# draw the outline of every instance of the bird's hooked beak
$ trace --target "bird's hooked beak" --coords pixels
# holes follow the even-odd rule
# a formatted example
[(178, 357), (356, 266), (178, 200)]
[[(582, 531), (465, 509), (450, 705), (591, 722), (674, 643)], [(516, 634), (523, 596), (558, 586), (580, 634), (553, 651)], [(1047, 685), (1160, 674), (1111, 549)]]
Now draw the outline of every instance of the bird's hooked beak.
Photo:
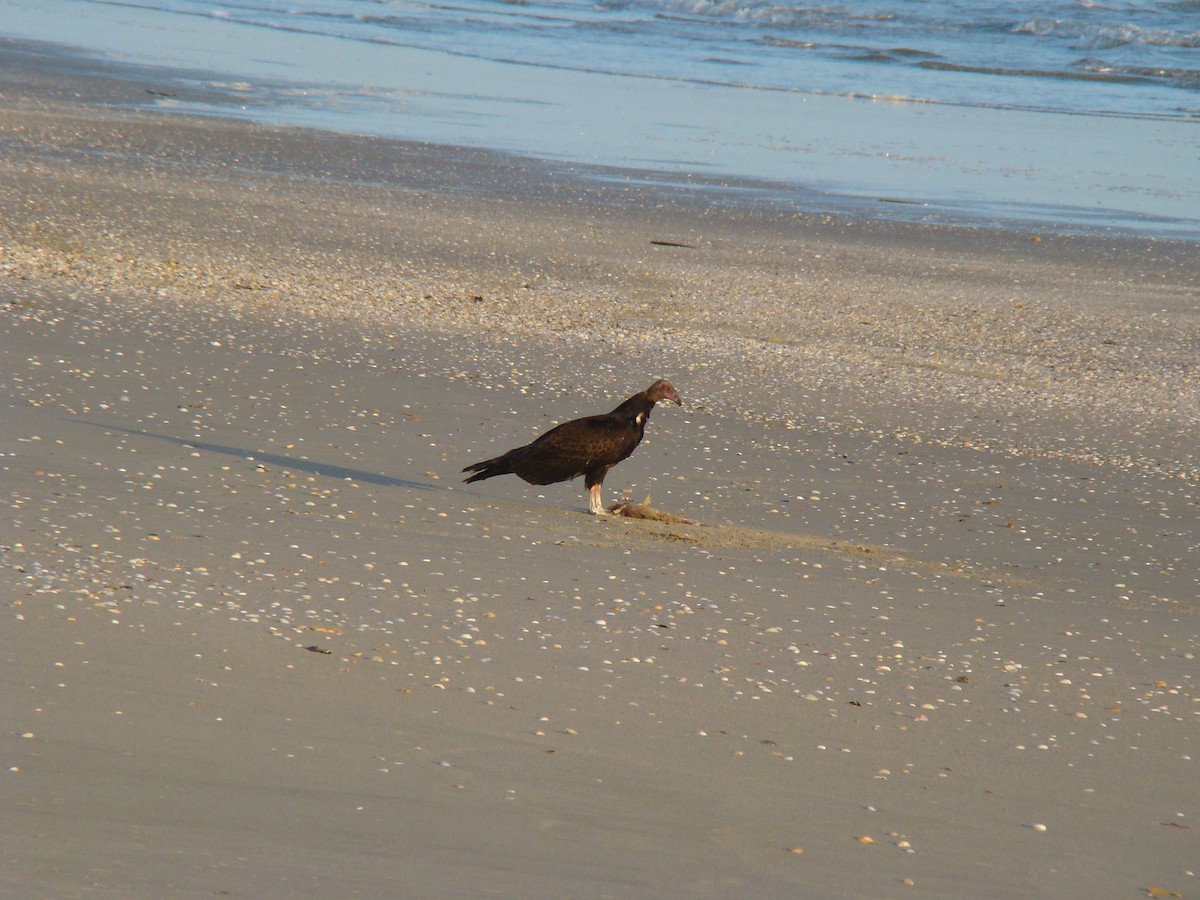
[(671, 392), (660, 399), (659, 403), (673, 403), (678, 406), (682, 407), (683, 403), (681, 398), (677, 392), (672, 388)]

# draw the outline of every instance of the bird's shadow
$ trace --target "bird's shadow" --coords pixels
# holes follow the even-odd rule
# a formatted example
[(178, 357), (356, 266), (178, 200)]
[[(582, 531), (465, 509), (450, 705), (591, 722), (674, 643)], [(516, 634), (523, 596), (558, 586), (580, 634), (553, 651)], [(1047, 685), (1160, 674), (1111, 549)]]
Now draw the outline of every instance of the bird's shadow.
[(291, 470), (308, 472), (319, 476), (372, 484), (387, 487), (396, 487), (420, 490), (445, 490), (429, 482), (420, 482), (369, 471), (324, 463), (302, 458), (250, 450), (243, 448), (108, 424), (83, 420), (76, 420), (86, 425), (127, 434), (169, 442), (177, 446), (269, 464)]

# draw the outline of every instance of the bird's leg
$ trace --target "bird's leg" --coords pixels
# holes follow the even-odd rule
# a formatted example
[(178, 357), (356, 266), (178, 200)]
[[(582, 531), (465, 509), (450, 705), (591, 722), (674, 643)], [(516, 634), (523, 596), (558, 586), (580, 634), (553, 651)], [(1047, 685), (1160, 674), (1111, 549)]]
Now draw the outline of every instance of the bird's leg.
[(603, 515), (607, 512), (604, 507), (601, 499), (602, 485), (598, 483), (588, 487), (589, 505), (589, 513), (596, 515)]

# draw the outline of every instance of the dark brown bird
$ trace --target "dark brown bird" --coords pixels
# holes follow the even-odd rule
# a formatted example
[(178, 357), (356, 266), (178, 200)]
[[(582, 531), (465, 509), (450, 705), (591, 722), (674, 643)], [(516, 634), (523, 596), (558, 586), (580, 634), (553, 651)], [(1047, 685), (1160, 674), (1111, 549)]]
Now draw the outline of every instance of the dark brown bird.
[(610, 413), (585, 417), (560, 424), (527, 445), (509, 451), (501, 456), (467, 466), (462, 471), (474, 473), (464, 480), (468, 483), (506, 474), (515, 474), (528, 483), (542, 485), (568, 481), (583, 474), (589, 497), (589, 511), (594, 514), (606, 513), (601, 498), (602, 482), (608, 470), (629, 456), (642, 440), (646, 422), (652, 410), (661, 400), (683, 405), (679, 395), (668, 381), (660, 379), (643, 391), (628, 398)]

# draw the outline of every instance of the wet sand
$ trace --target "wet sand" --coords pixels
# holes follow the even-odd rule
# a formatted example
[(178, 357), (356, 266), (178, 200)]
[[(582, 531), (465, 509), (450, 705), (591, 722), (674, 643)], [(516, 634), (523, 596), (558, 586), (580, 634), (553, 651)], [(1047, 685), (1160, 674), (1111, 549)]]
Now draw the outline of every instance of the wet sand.
[[(1194, 244), (897, 226), (795, 213), (732, 191), (687, 193), (474, 152), (141, 113), (97, 104), (130, 88), (1, 68), (0, 259), (4, 607), (2, 886), (15, 896), (615, 896), (989, 897), (1195, 895), (1199, 805), (1198, 750), (1197, 272)], [(681, 526), (589, 517), (580, 484), (536, 488), (510, 478), (463, 486), (459, 470), (575, 415), (608, 409), (661, 374), (671, 378), (688, 405), (655, 411), (643, 446), (607, 478), (607, 490), (694, 521)]]

